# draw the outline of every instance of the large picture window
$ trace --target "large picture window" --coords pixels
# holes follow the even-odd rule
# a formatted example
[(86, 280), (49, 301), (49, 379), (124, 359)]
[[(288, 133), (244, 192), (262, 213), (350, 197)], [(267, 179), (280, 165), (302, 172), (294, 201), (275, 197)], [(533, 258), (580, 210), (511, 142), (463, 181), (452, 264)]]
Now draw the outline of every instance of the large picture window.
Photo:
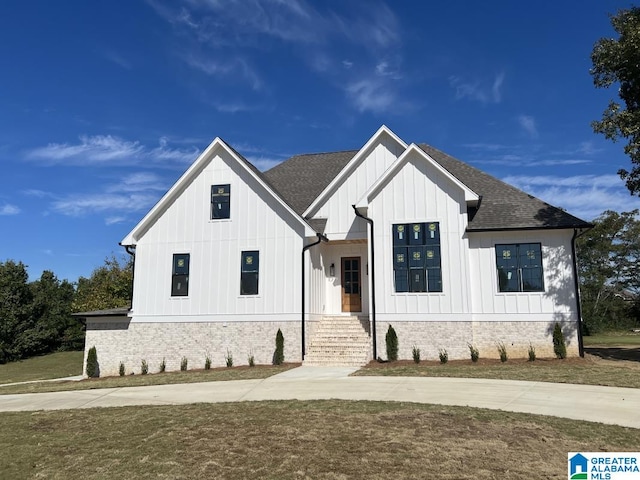
[(224, 185), (213, 185), (211, 189), (211, 219), (226, 219), (230, 218), (230, 187), (229, 183)]
[(544, 291), (541, 245), (540, 243), (524, 243), (520, 244), (501, 244), (495, 246), (498, 281), (499, 292), (539, 292)]
[(442, 292), (441, 251), (439, 223), (435, 222), (424, 223), (394, 224), (393, 230), (394, 283), (396, 292)]
[(173, 258), (172, 279), (171, 296), (188, 296), (188, 290), (190, 254), (174, 254)]
[(241, 257), (241, 295), (258, 295), (259, 273), (259, 251), (243, 251)]

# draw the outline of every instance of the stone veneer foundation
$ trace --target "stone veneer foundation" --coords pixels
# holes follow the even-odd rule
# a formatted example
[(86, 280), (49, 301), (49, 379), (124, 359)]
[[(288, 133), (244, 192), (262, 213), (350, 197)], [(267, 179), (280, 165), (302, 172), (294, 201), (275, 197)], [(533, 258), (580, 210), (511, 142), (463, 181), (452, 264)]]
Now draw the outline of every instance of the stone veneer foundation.
[[(203, 369), (207, 355), (211, 358), (211, 367), (225, 366), (227, 351), (232, 355), (234, 366), (247, 365), (249, 355), (253, 354), (256, 364), (272, 364), (275, 347), (275, 339), (278, 328), (282, 330), (285, 341), (285, 362), (301, 362), (301, 333), (300, 322), (170, 322), (154, 323), (132, 322), (124, 317), (87, 319), (85, 355), (92, 346), (96, 347), (101, 376), (118, 375), (120, 362), (124, 363), (126, 374), (140, 374), (142, 359), (147, 361), (150, 373), (157, 373), (164, 358), (167, 372), (180, 370), (181, 359), (186, 356), (189, 369)], [(446, 349), (450, 360), (469, 358), (469, 342), (477, 347), (481, 358), (499, 358), (497, 343), (504, 342), (509, 358), (527, 358), (529, 345), (533, 345), (538, 357), (554, 357), (552, 338), (554, 322), (377, 322), (377, 352), (379, 357), (386, 359), (385, 336), (390, 323), (398, 335), (400, 359), (411, 359), (413, 346), (420, 348), (424, 360), (437, 360), (439, 349)], [(578, 342), (575, 322), (563, 322), (568, 357), (578, 355)], [(313, 335), (317, 322), (309, 321), (306, 325), (307, 343)]]

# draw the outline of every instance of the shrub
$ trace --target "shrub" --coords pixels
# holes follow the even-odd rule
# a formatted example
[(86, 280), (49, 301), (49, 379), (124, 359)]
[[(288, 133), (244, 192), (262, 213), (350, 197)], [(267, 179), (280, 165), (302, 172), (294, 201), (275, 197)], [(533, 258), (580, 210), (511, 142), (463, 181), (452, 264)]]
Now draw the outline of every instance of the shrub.
[(233, 365), (233, 358), (231, 353), (227, 348), (227, 353), (225, 356), (225, 362), (227, 367), (232, 367)]
[(211, 359), (209, 355), (207, 355), (205, 359), (204, 369), (206, 370), (210, 370), (211, 366)]
[(412, 348), (412, 355), (414, 363), (419, 364), (421, 360), (421, 352), (419, 348), (414, 345)]
[(468, 346), (469, 349), (472, 362), (476, 363), (478, 361), (479, 357), (479, 350), (473, 345), (469, 343)]
[(181, 360), (180, 369), (182, 371), (187, 371), (188, 365), (188, 358), (183, 356)]
[(529, 344), (528, 353), (528, 361), (531, 362), (535, 361), (536, 359), (536, 354), (535, 349), (531, 343)]
[(248, 363), (249, 367), (254, 367), (255, 365), (255, 359), (253, 353), (250, 353), (248, 356)]
[(567, 354), (566, 351), (565, 339), (560, 326), (556, 321), (553, 332), (553, 340), (554, 352), (557, 358), (565, 359)]
[(86, 371), (87, 376), (91, 378), (95, 378), (99, 377), (99, 365), (97, 357), (97, 351), (95, 345), (89, 349), (87, 356)]
[(123, 362), (120, 362), (119, 365), (119, 376), (124, 376), (125, 374), (125, 366)]
[(159, 373), (164, 373), (166, 370), (166, 361), (164, 357), (161, 362), (159, 368)]
[(276, 347), (274, 355), (273, 363), (276, 365), (281, 365), (284, 361), (285, 357), (284, 356), (284, 338), (282, 333), (279, 328), (276, 335)]
[(148, 372), (148, 365), (147, 361), (143, 359), (142, 361), (141, 359), (141, 373), (142, 375), (146, 375)]
[(442, 364), (446, 364), (448, 361), (448, 353), (446, 349), (439, 349), (439, 355), (440, 363)]
[(398, 340), (397, 335), (395, 331), (390, 324), (385, 337), (386, 345), (387, 359), (390, 361), (396, 361), (398, 358)]
[(503, 342), (498, 342), (497, 347), (501, 363), (502, 362), (506, 362), (508, 358), (506, 346)]

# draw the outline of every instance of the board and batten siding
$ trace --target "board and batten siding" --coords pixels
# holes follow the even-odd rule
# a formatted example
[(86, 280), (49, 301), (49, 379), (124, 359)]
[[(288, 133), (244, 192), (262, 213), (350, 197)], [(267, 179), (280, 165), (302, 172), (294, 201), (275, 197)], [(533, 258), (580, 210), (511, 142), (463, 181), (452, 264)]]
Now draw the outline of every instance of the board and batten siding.
[(404, 150), (394, 139), (387, 135), (383, 135), (378, 142), (371, 146), (359, 163), (347, 176), (327, 200), (316, 212), (312, 212), (313, 218), (326, 218), (327, 222), (324, 232), (331, 240), (354, 239), (366, 239), (366, 223), (361, 219), (356, 217), (351, 206), (359, 201), (364, 194), (392, 164)]
[[(470, 258), (474, 320), (487, 321), (499, 319), (541, 321), (577, 321), (577, 312), (574, 274), (572, 262), (571, 242), (572, 230), (531, 230), (516, 232), (473, 232), (469, 234)], [(520, 243), (541, 243), (544, 285), (544, 292), (499, 292), (495, 248), (495, 244), (517, 244)]]
[[(182, 322), (263, 320), (278, 321), (298, 319), (300, 314), (300, 253), (303, 243), (304, 227), (240, 165), (225, 151), (220, 149), (137, 242), (133, 307), (133, 321), (178, 321)], [(241, 252), (247, 250), (259, 250), (259, 295), (240, 295), (240, 278)], [(172, 262), (173, 254), (190, 253), (189, 290), (187, 297), (171, 297)], [(211, 220), (211, 185), (231, 184), (230, 219)]]
[[(376, 300), (377, 318), (381, 321), (405, 320), (410, 321), (467, 321), (471, 320), (471, 301), (470, 297), (471, 283), (469, 268), (469, 246), (465, 232), (467, 220), (464, 191), (430, 163), (414, 153), (409, 156), (406, 162), (370, 202), (367, 213), (375, 222)], [(443, 293), (396, 293), (394, 283), (392, 227), (395, 223), (438, 222), (440, 226)]]

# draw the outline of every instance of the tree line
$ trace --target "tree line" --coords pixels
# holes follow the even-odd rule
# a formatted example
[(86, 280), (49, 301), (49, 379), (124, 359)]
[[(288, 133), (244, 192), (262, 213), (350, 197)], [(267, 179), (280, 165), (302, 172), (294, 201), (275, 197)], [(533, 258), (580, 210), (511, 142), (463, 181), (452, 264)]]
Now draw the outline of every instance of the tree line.
[(85, 326), (82, 320), (71, 316), (72, 313), (128, 306), (131, 298), (132, 260), (112, 256), (105, 260), (104, 264), (94, 270), (89, 278), (81, 277), (74, 283), (64, 280), (59, 280), (53, 272), (47, 270), (43, 272), (39, 279), (29, 282), (27, 268), (23, 263), (10, 260), (0, 263), (0, 364), (33, 356), (57, 351), (78, 350), (84, 347)]

